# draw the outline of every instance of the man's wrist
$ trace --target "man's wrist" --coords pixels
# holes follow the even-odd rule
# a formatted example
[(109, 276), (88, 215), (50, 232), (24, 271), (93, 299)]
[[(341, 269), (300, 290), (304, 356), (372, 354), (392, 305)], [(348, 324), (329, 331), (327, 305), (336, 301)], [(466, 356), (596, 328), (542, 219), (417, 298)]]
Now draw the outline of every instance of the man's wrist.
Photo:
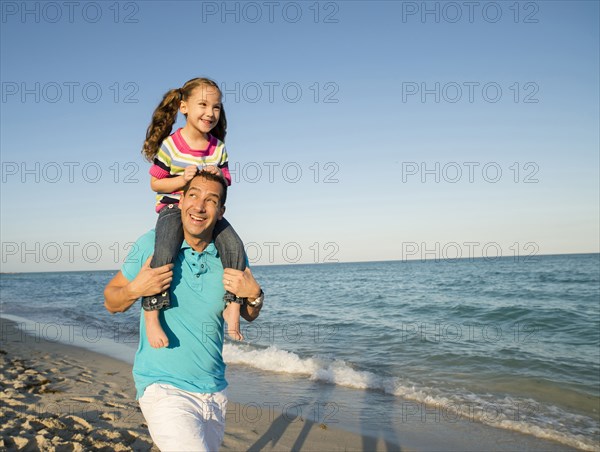
[(252, 296), (245, 297), (250, 301), (254, 301), (262, 295), (263, 295), (263, 292), (259, 285), (257, 289)]
[(134, 281), (130, 282), (125, 286), (121, 289), (124, 291), (125, 297), (129, 300), (127, 301), (132, 301), (134, 302), (143, 295), (138, 294), (138, 293), (133, 286), (133, 282)]
[(264, 294), (263, 290), (260, 288), (257, 296), (253, 297), (247, 297), (247, 304), (252, 307), (256, 307), (262, 305), (264, 298)]

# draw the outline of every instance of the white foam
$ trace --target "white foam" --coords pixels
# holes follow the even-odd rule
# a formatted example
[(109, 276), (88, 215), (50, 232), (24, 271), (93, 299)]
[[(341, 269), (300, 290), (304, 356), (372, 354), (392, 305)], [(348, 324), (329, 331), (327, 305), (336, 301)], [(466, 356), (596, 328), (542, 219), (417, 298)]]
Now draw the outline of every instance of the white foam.
[(385, 389), (384, 378), (367, 371), (358, 371), (352, 368), (344, 361), (321, 356), (302, 358), (294, 353), (279, 349), (275, 346), (271, 346), (265, 349), (254, 349), (244, 345), (225, 344), (223, 353), (225, 361), (232, 364), (242, 364), (263, 370), (309, 376), (310, 380), (326, 382), (358, 389)]
[[(598, 445), (582, 435), (562, 432), (553, 429), (550, 422), (544, 422), (542, 413), (535, 419), (516, 419), (515, 407), (540, 406), (531, 399), (518, 401), (508, 398), (501, 400), (491, 396), (489, 401), (475, 394), (456, 394), (452, 397), (442, 395), (434, 388), (418, 388), (414, 385), (397, 377), (386, 377), (367, 371), (356, 370), (348, 363), (342, 360), (321, 356), (302, 358), (294, 353), (271, 346), (265, 349), (259, 349), (243, 344), (239, 345), (226, 343), (223, 352), (225, 361), (229, 364), (242, 364), (266, 371), (308, 376), (311, 380), (324, 382), (357, 389), (373, 389), (432, 407), (438, 407), (440, 417), (446, 417), (455, 420), (457, 416), (496, 427), (528, 434), (541, 438), (557, 441), (563, 444), (588, 451), (600, 451)], [(550, 411), (561, 411), (553, 416), (579, 417), (570, 413), (566, 413), (555, 407), (545, 407)], [(536, 419), (538, 423), (551, 426), (536, 425)]]

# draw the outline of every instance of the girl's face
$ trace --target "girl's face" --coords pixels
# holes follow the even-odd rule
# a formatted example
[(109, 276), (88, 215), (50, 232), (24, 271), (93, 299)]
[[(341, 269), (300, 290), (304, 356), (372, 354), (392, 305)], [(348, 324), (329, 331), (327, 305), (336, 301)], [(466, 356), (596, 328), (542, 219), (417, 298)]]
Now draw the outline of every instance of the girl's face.
[(202, 134), (205, 135), (211, 131), (217, 124), (219, 120), (221, 112), (221, 95), (219, 90), (213, 86), (205, 85), (200, 85), (193, 90), (189, 98), (181, 101), (180, 108), (180, 112), (187, 116), (187, 124), (188, 124)]

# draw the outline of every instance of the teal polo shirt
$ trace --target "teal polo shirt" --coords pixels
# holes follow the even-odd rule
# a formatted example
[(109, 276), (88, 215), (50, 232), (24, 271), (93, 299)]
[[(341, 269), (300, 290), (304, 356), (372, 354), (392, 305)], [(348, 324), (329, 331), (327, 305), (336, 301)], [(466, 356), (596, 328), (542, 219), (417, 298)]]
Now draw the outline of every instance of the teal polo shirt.
[[(142, 396), (146, 387), (154, 383), (165, 383), (190, 392), (211, 393), (223, 390), (227, 385), (225, 378), (225, 365), (222, 355), (224, 331), (223, 311), (225, 306), (223, 300), (225, 290), (222, 283), (223, 267), (214, 245), (211, 242), (201, 254), (193, 250), (184, 240), (173, 269), (173, 280), (171, 284), (171, 308), (159, 312), (161, 324), (169, 340), (169, 346), (165, 348), (152, 348), (147, 339), (143, 311), (140, 306), (140, 343), (134, 359), (133, 373), (138, 399)], [(136, 277), (145, 261), (153, 254), (155, 235), (153, 229), (138, 239), (121, 268), (121, 273), (130, 281)]]

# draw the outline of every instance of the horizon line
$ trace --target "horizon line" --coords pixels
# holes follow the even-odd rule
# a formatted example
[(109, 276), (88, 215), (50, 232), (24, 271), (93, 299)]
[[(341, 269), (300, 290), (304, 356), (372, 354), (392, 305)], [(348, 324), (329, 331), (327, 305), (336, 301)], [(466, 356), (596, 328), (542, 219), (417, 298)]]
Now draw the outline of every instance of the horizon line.
[[(562, 256), (591, 255), (600, 255), (600, 252), (558, 253), (529, 255), (521, 256), (500, 256), (488, 257), (484, 256), (472, 257), (448, 258), (440, 258), (440, 257), (429, 259), (418, 258), (410, 259), (396, 259), (374, 260), (355, 261), (333, 262), (305, 263), (280, 263), (253, 265), (250, 266), (255, 268), (266, 267), (312, 265), (343, 265), (347, 264), (368, 263), (402, 262), (402, 263), (417, 262), (425, 263), (430, 262), (447, 262), (449, 263), (467, 260), (471, 261), (476, 260), (481, 260), (494, 261), (500, 259), (514, 259), (521, 260), (524, 264), (528, 259), (532, 264), (537, 257)], [(79, 272), (107, 272), (111, 271), (118, 272), (120, 268), (115, 269), (77, 270), (56, 270), (0, 272), (0, 275), (28, 274), (35, 273), (56, 273)]]

